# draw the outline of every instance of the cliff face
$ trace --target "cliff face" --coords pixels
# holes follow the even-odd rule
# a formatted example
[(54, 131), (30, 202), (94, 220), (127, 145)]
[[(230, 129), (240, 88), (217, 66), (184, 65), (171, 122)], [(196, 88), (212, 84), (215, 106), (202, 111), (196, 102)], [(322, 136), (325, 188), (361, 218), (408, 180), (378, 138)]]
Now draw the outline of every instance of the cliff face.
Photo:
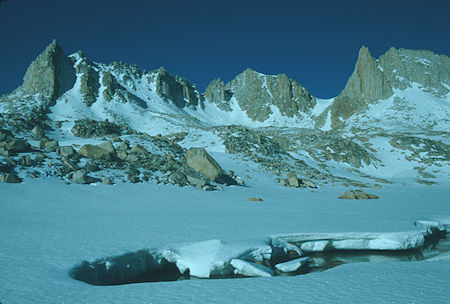
[(42, 98), (47, 99), (53, 102), (63, 93), (73, 87), (76, 79), (73, 63), (68, 56), (66, 56), (60, 46), (54, 40), (29, 66), (25, 75), (23, 85), (19, 88), (22, 93), (30, 95), (38, 94)]
[(391, 48), (377, 60), (371, 56), (370, 51), (365, 47), (361, 47), (355, 68), (344, 89), (335, 99), (333, 104), (330, 109), (331, 113), (332, 128), (337, 128), (345, 125), (345, 120), (351, 116), (367, 108), (367, 106), (381, 100), (391, 97), (396, 89), (400, 90), (404, 90), (418, 84), (423, 90), (434, 95), (439, 98), (444, 98), (449, 91), (450, 77), (450, 60), (447, 56), (437, 55), (429, 51), (423, 51), (399, 49)]
[(310, 95), (306, 89), (293, 80), (289, 78), (284, 74), (274, 76), (261, 74), (250, 69), (246, 69), (234, 79), (225, 85), (219, 80), (213, 80), (206, 90), (205, 97), (210, 101), (217, 104), (221, 109), (231, 111), (230, 100), (234, 97), (241, 109), (246, 112), (247, 116), (253, 120), (263, 122), (274, 112), (272, 107), (276, 107), (282, 116), (291, 117), (298, 116), (301, 112), (306, 113), (315, 106), (316, 101), (314, 97)]

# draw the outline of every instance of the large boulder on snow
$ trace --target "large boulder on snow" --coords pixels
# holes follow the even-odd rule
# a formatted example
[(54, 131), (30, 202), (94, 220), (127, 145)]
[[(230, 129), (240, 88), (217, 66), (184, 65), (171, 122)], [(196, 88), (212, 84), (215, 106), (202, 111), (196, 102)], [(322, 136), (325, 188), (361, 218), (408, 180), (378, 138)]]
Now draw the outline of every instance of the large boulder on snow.
[(378, 199), (380, 198), (376, 195), (372, 194), (368, 194), (361, 190), (348, 190), (342, 194), (337, 198), (342, 199)]
[(218, 181), (224, 173), (220, 165), (208, 154), (204, 148), (190, 148), (186, 153), (186, 165), (195, 171), (209, 178), (214, 181)]
[(115, 151), (113, 146), (109, 143), (103, 143), (100, 145), (95, 145), (87, 144), (83, 146), (79, 149), (78, 153), (80, 156), (96, 160), (109, 161), (110, 161), (114, 160), (115, 156)]

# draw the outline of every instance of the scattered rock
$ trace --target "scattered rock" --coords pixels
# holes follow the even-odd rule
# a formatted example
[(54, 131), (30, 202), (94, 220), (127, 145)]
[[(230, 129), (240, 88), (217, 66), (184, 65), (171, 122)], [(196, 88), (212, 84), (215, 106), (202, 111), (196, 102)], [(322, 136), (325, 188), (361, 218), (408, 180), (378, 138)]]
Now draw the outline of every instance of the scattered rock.
[(380, 198), (376, 195), (372, 194), (368, 194), (361, 190), (348, 190), (342, 194), (337, 198), (342, 199), (378, 199)]
[(149, 154), (148, 150), (139, 144), (137, 144), (131, 149), (131, 153), (133, 153), (145, 155)]
[(43, 138), (45, 137), (45, 133), (43, 129), (38, 125), (37, 125), (31, 130), (31, 134), (36, 138)]
[(30, 167), (32, 164), (32, 160), (30, 156), (28, 155), (24, 155), (26, 156), (21, 157), (19, 162), (22, 166), (26, 167)]
[(252, 202), (263, 201), (263, 199), (258, 197), (251, 197), (246, 200)]
[[(18, 153), (30, 152), (31, 151), (31, 147), (29, 143), (26, 140), (22, 139), (13, 139), (5, 141), (0, 141), (0, 147), (2, 154), (2, 155), (7, 156)], [(9, 154), (7, 155), (4, 154)]]
[(59, 149), (59, 153), (62, 157), (71, 158), (76, 154), (76, 152), (72, 146), (61, 146)]
[(0, 182), (7, 183), (21, 183), (22, 181), (16, 174), (12, 173), (8, 173), (4, 174), (0, 174)]
[(114, 135), (119, 136), (122, 131), (122, 127), (108, 121), (109, 120), (101, 121), (97, 121), (89, 119), (82, 119), (76, 121), (71, 131), (74, 135), (83, 138), (101, 137), (107, 135)]
[(102, 180), (102, 184), (109, 185), (113, 185), (113, 182), (108, 178), (106, 178)]
[(79, 170), (79, 167), (74, 163), (65, 157), (63, 157), (62, 156), (61, 161), (65, 166), (65, 167), (69, 169), (68, 170), (72, 171), (76, 171)]

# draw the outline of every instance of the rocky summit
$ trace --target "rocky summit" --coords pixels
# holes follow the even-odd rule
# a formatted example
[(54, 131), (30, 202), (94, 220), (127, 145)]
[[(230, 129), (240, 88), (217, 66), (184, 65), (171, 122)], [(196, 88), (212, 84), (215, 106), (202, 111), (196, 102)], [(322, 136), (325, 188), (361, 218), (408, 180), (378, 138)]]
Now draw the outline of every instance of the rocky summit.
[[(349, 188), (379, 188), (406, 176), (413, 182), (431, 186), (437, 183), (447, 183), (450, 175), (450, 58), (423, 50), (390, 49), (377, 60), (365, 46), (360, 49), (354, 70), (342, 92), (334, 98), (324, 99), (311, 95), (306, 88), (286, 75), (266, 75), (248, 68), (226, 84), (220, 79), (213, 80), (202, 94), (187, 78), (171, 74), (163, 68), (148, 72), (140, 70), (136, 65), (117, 62), (106, 64), (92, 61), (81, 51), (69, 55), (54, 41), (28, 66), (22, 85), (12, 92), (0, 97), (0, 182), (19, 183), (28, 179), (50, 176), (59, 178), (66, 183), (88, 184), (101, 182), (105, 184), (149, 182), (193, 187), (204, 190), (222, 190), (229, 186), (246, 186), (245, 180), (253, 178), (250, 168), (258, 168), (279, 185), (309, 191), (332, 185), (343, 185)], [(348, 189), (344, 198), (366, 198), (365, 191)]]

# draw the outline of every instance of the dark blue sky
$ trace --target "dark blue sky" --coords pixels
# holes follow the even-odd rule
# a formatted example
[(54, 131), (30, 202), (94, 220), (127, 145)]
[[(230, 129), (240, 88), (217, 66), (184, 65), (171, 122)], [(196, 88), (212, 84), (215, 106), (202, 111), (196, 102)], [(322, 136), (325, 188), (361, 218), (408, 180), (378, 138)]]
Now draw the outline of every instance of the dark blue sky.
[(142, 69), (150, 70), (163, 66), (171, 73), (183, 76), (203, 91), (211, 80), (218, 77), (227, 82), (248, 67), (267, 74), (284, 73), (304, 86), (314, 95), (320, 97), (333, 97), (342, 90), (353, 69), (359, 48), (363, 45), (368, 46), (373, 56), (378, 57), (392, 46), (414, 49), (428, 49), (440, 54), (450, 55), (450, 1), (444, 0), (337, 1), (263, 0), (254, 1), (174, 0), (108, 0), (9, 0), (0, 2), (0, 94), (9, 92), (21, 84), (23, 76), (29, 63), (55, 38), (67, 54), (82, 50), (92, 60), (105, 63), (116, 61), (135, 63)]

